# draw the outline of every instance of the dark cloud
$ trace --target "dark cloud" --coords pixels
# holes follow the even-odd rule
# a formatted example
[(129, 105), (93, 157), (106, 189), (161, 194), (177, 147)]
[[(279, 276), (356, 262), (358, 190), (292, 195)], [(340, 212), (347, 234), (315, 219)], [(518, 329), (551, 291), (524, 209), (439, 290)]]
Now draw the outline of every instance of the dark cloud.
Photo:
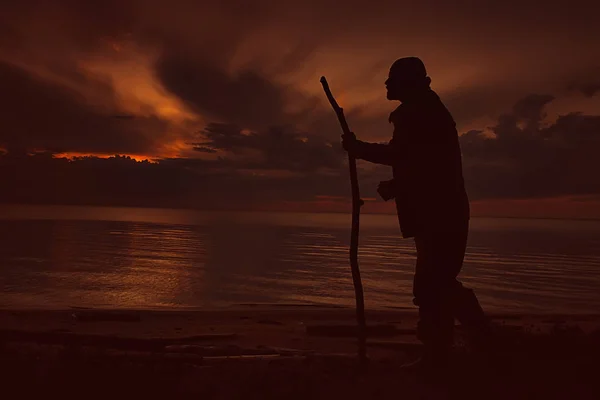
[(175, 94), (196, 110), (210, 119), (214, 119), (246, 125), (254, 127), (268, 121), (279, 123), (283, 122), (284, 116), (282, 107), (285, 103), (285, 93), (283, 89), (277, 86), (253, 71), (246, 71), (236, 76), (230, 76), (223, 67), (207, 60), (195, 59), (189, 55), (189, 51), (169, 49), (161, 57), (156, 66), (158, 75), (168, 90)]
[[(358, 80), (383, 82), (387, 66), (397, 57), (416, 54), (424, 57), (459, 125), (483, 116), (494, 115), (515, 98), (533, 89), (527, 82), (547, 83), (566, 78), (571, 71), (599, 60), (590, 52), (581, 50), (595, 41), (594, 3), (574, 1), (567, 6), (544, 5), (544, 23), (539, 22), (539, 5), (533, 1), (508, 1), (499, 5), (481, 4), (470, 0), (452, 4), (427, 2), (407, 6), (403, 1), (382, 1), (370, 4), (359, 1), (346, 1), (342, 19), (337, 1), (329, 0), (294, 2), (255, 1), (250, 8), (245, 0), (230, 0), (215, 2), (174, 1), (170, 3), (143, 0), (88, 2), (65, 0), (50, 2), (35, 0), (25, 2), (13, 0), (4, 2), (0, 23), (0, 46), (13, 55), (34, 52), (36, 60), (63, 70), (73, 69), (78, 54), (86, 54), (96, 49), (102, 40), (126, 37), (144, 48), (165, 52), (157, 64), (157, 73), (170, 90), (208, 119), (256, 128), (267, 123), (311, 122), (322, 109), (322, 105), (296, 87), (298, 81), (278, 78), (299, 72), (308, 77), (313, 70), (317, 92), (319, 70), (344, 77), (344, 85), (354, 98), (360, 98), (364, 86), (356, 84)], [(458, 76), (450, 86), (444, 86), (445, 71), (474, 70)], [(240, 49), (247, 53), (242, 65), (232, 71), (231, 64)], [(597, 85), (593, 82), (581, 89), (586, 94), (596, 93)], [(377, 126), (368, 131), (381, 137), (386, 127)], [(565, 33), (569, 33), (570, 45), (558, 48)], [(443, 29), (445, 36), (431, 41), (431, 33)], [(354, 121), (358, 128), (367, 127), (367, 119)], [(545, 45), (556, 39), (557, 47)], [(348, 72), (353, 70), (355, 78), (348, 78)], [(385, 101), (381, 86), (381, 104)], [(296, 111), (288, 112), (290, 104)]]
[[(214, 152), (222, 155), (215, 159), (164, 159), (156, 164), (136, 162), (128, 158), (119, 157), (106, 160), (90, 157), (73, 160), (55, 159), (46, 154), (16, 159), (9, 154), (0, 158), (3, 187), (1, 202), (36, 202), (62, 204), (98, 204), (226, 209), (255, 209), (267, 204), (310, 201), (319, 196), (340, 196), (347, 199), (349, 192), (345, 154), (335, 145), (331, 148), (325, 140), (303, 141), (304, 136), (291, 129), (275, 128), (259, 132), (248, 132), (229, 124), (211, 124), (203, 133), (205, 140), (197, 144), (199, 152)], [(534, 198), (573, 195), (600, 195), (600, 181), (597, 176), (600, 165), (597, 155), (600, 150), (600, 117), (573, 113), (563, 115), (550, 125), (542, 125), (543, 108), (552, 98), (546, 95), (530, 95), (517, 102), (511, 111), (501, 116), (492, 128), (493, 138), (482, 131), (470, 131), (461, 136), (466, 181), (471, 199)], [(363, 198), (377, 197), (376, 188), (378, 181), (391, 178), (391, 169), (360, 162), (360, 181)], [(291, 174), (273, 173), (283, 171)]]
[(128, 154), (151, 153), (167, 135), (167, 123), (156, 117), (146, 117), (124, 118), (110, 77), (104, 76), (91, 77), (79, 67), (80, 56), (90, 54), (107, 44), (106, 40), (122, 37), (130, 32), (136, 19), (134, 3), (109, 0), (101, 3), (92, 3), (64, 0), (52, 4), (39, 0), (27, 2), (9, 1), (3, 4), (3, 11), (0, 17), (0, 26), (5, 27), (7, 34), (0, 43), (0, 81), (4, 105), (0, 110), (0, 146), (21, 152), (33, 149), (42, 149), (53, 152), (70, 152)]
[(543, 109), (554, 97), (547, 95), (530, 95), (517, 102), (511, 112), (501, 116), (491, 130), (496, 137), (490, 137), (481, 131), (471, 131), (460, 137), (464, 158), (466, 180), (473, 198), (501, 198), (508, 197), (517, 198), (596, 194), (600, 194), (600, 179), (597, 173), (600, 169), (600, 160), (597, 156), (600, 152), (600, 116), (584, 115), (580, 113), (571, 113), (559, 116), (557, 120), (549, 126), (542, 126), (541, 122), (544, 117)]
[(259, 209), (267, 203), (276, 206), (288, 201), (296, 202), (311, 201), (318, 195), (347, 196), (349, 189), (347, 181), (336, 174), (321, 174), (312, 172), (288, 176), (264, 176), (259, 173), (244, 173), (238, 168), (228, 168), (228, 162), (193, 159), (164, 159), (157, 163), (138, 162), (126, 157), (115, 157), (108, 159), (92, 157), (83, 157), (71, 160), (53, 158), (48, 152), (30, 156), (17, 157), (9, 155), (0, 155), (1, 203), (38, 204), (75, 204), (210, 209)]
[(587, 97), (593, 97), (596, 93), (600, 92), (600, 66), (596, 66), (593, 68), (588, 68), (573, 79), (571, 81), (567, 86), (567, 90), (572, 91), (577, 91), (581, 93)]
[[(160, 141), (166, 130), (166, 123), (158, 119), (141, 117), (131, 120), (112, 118), (116, 109), (109, 106), (95, 107), (79, 94), (64, 87), (48, 83), (17, 67), (0, 63), (0, 80), (2, 84), (3, 107), (0, 108), (0, 146), (14, 150), (43, 149), (55, 152), (76, 152), (127, 153), (136, 154), (148, 152)], [(105, 88), (109, 93), (111, 88)]]
[[(173, 44), (167, 48), (156, 63), (157, 75), (166, 88), (181, 99), (195, 111), (211, 120), (237, 124), (247, 128), (263, 128), (269, 124), (287, 124), (297, 121), (309, 110), (314, 109), (314, 103), (290, 86), (277, 83), (271, 78), (256, 70), (247, 69), (234, 73), (229, 72), (226, 66), (218, 63), (208, 57), (197, 57), (193, 48), (184, 48)], [(298, 58), (305, 57), (307, 50), (300, 49), (298, 53), (292, 52), (290, 56), (282, 61), (281, 68), (288, 71)], [(291, 103), (304, 103), (304, 110), (289, 112), (285, 109)]]
[(592, 97), (593, 96), (600, 91), (600, 83), (590, 83), (583, 85), (580, 90), (582, 91), (582, 93), (588, 97)]
[(137, 162), (127, 157), (114, 157), (110, 159), (101, 159), (93, 157), (83, 157), (72, 161), (54, 158), (50, 153), (42, 153), (32, 156), (17, 156), (9, 154), (0, 158), (2, 181), (2, 191), (0, 201), (10, 203), (121, 205), (143, 206), (162, 205), (166, 206), (181, 193), (185, 193), (192, 182), (187, 171), (145, 162)]
[(588, 82), (574, 83), (569, 86), (569, 90), (577, 90), (583, 94), (587, 97), (593, 97), (596, 93), (600, 92), (600, 80), (596, 82)]
[(119, 37), (132, 31), (138, 21), (136, 1), (128, 1), (110, 0), (99, 2), (82, 2), (75, 0), (61, 0), (51, 3), (41, 0), (33, 0), (25, 2), (14, 0), (7, 0), (2, 3), (2, 13), (0, 13), (0, 26), (4, 26), (10, 34), (5, 41), (0, 41), (0, 50), (8, 51), (13, 54), (24, 55), (34, 53), (49, 63), (60, 63), (64, 57), (68, 62), (74, 53), (90, 51), (98, 46), (98, 42), (102, 39)]
[[(339, 143), (333, 144), (328, 142), (321, 136), (312, 135), (308, 136), (297, 131), (292, 127), (280, 127), (274, 126), (260, 132), (246, 131), (235, 125), (214, 123), (208, 125), (202, 133), (208, 140), (197, 144), (195, 148), (199, 151), (223, 151), (232, 156), (232, 160), (240, 168), (251, 168), (269, 170), (284, 170), (304, 172), (315, 171), (325, 169), (338, 171), (343, 165), (344, 155)], [(257, 156), (251, 158), (243, 157), (250, 151), (256, 151)]]
[[(469, 123), (483, 117), (495, 117), (513, 103), (515, 98), (519, 98), (521, 89), (517, 86), (497, 84), (476, 84), (472, 85), (466, 84), (445, 93), (439, 93), (442, 100), (452, 114), (458, 125)], [(436, 84), (435, 76), (433, 76), (432, 89), (436, 89)]]
[[(524, 120), (527, 122), (529, 127), (537, 128), (542, 120), (545, 116), (543, 113), (544, 107), (556, 98), (552, 95), (540, 94), (531, 94), (517, 101), (513, 108), (512, 116), (517, 119)], [(498, 129), (498, 134), (502, 133), (501, 129)]]

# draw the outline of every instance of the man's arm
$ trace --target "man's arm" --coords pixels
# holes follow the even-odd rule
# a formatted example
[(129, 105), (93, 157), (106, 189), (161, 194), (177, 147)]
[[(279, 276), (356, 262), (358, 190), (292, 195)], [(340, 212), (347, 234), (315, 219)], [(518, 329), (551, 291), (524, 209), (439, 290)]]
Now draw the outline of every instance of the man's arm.
[(365, 160), (373, 163), (391, 166), (396, 163), (399, 159), (404, 157), (400, 153), (400, 148), (406, 146), (400, 146), (398, 142), (400, 138), (407, 135), (399, 135), (399, 126), (406, 125), (405, 120), (401, 113), (403, 106), (399, 106), (395, 111), (390, 114), (389, 122), (394, 124), (394, 134), (392, 139), (388, 144), (364, 142), (359, 140), (347, 141), (350, 143), (344, 143), (344, 148), (353, 154), (356, 158)]
[(394, 162), (394, 150), (391, 144), (370, 143), (358, 140), (353, 140), (349, 143), (344, 143), (344, 147), (348, 151), (355, 157), (373, 163), (391, 166)]

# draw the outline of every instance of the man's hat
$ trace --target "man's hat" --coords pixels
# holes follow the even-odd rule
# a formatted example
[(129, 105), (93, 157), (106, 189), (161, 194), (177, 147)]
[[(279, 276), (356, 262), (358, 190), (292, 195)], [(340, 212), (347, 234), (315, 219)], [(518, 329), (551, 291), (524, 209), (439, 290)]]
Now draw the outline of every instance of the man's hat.
[(416, 57), (405, 57), (397, 60), (393, 63), (390, 69), (390, 72), (401, 76), (405, 79), (422, 79), (427, 77), (427, 72), (424, 64), (420, 58)]

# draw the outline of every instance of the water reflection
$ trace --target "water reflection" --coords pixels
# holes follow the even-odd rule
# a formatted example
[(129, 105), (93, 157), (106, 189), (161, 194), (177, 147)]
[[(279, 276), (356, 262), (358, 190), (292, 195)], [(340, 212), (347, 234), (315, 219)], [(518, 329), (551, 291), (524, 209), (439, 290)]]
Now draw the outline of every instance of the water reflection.
[[(211, 307), (240, 303), (310, 303), (353, 306), (354, 296), (348, 258), (349, 216), (331, 215), (275, 214), (203, 214), (191, 211), (185, 224), (185, 211), (133, 211), (129, 209), (111, 209), (90, 220), (90, 210), (70, 210), (66, 219), (54, 220), (48, 218), (0, 219), (0, 289), (0, 303), (8, 307), (59, 307), (78, 306), (134, 308), (185, 307)], [(577, 222), (567, 221), (474, 220), (462, 280), (476, 289), (485, 308), (504, 311), (595, 312), (600, 306), (600, 255), (598, 237), (600, 225), (582, 221), (581, 229), (576, 229)], [(412, 241), (399, 239), (395, 217), (366, 216), (359, 251), (359, 256), (368, 308), (410, 307), (415, 250)], [(31, 215), (41, 216), (38, 210)]]

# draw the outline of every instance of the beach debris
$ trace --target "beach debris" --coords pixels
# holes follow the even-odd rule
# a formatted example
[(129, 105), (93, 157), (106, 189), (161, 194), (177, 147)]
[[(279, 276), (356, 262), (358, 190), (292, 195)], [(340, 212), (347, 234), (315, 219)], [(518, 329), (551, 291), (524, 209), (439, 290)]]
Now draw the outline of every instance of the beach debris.
[(201, 355), (207, 357), (222, 357), (245, 356), (275, 355), (286, 356), (296, 356), (314, 354), (315, 350), (305, 350), (282, 347), (264, 346), (259, 346), (248, 348), (238, 346), (233, 344), (220, 346), (210, 345), (188, 344), (165, 345), (165, 351), (173, 353), (189, 353)]
[(72, 333), (72, 330), (65, 328), (59, 328), (51, 330), (52, 332), (65, 333)]
[(517, 320), (521, 320), (523, 319), (523, 315), (515, 314), (495, 314), (490, 316), (492, 320), (513, 320), (513, 321)]
[(579, 325), (570, 325), (561, 323), (557, 323), (552, 327), (551, 333), (555, 335), (566, 336), (582, 336), (584, 333), (582, 329)]
[(149, 351), (162, 351), (165, 346), (180, 344), (193, 344), (196, 342), (217, 341), (234, 339), (238, 337), (236, 333), (206, 334), (194, 335), (189, 337), (169, 338), (141, 338), (71, 333), (51, 331), (44, 331), (38, 332), (34, 331), (0, 330), (0, 341), (13, 342), (34, 342), (38, 344), (53, 345), (78, 346), (101, 347), (126, 350)]
[(388, 341), (374, 340), (370, 340), (367, 345), (369, 347), (373, 347), (386, 349), (395, 351), (406, 352), (411, 352), (422, 349), (422, 343), (410, 342)]
[[(306, 325), (306, 331), (307, 335), (312, 336), (339, 337), (355, 337), (357, 334), (357, 325), (327, 324), (323, 324), (321, 325)], [(368, 325), (366, 328), (366, 335), (369, 337), (388, 337), (400, 335), (403, 330), (399, 330), (396, 326), (387, 324), (381, 324), (379, 325)]]
[(138, 322), (142, 319), (138, 313), (129, 312), (113, 311), (101, 311), (95, 310), (93, 311), (84, 311), (76, 312), (72, 314), (72, 318), (79, 322), (104, 322), (108, 321), (115, 322)]
[(279, 354), (277, 351), (266, 348), (261, 349), (259, 348), (245, 348), (235, 345), (228, 345), (220, 346), (208, 345), (186, 344), (178, 344), (174, 345), (168, 345), (164, 347), (166, 352), (191, 353), (201, 355), (206, 357), (211, 356), (215, 357), (228, 356), (259, 355), (268, 355)]
[(203, 357), (203, 361), (208, 361), (215, 360), (213, 361), (224, 360), (222, 361), (231, 360), (257, 360), (277, 358), (282, 357), (278, 354), (245, 354), (241, 355), (227, 356), (229, 355), (221, 356), (207, 356)]
[(556, 318), (551, 318), (542, 320), (542, 323), (553, 324), (562, 324), (566, 323), (566, 320), (563, 318), (558, 318), (554, 317)]
[(312, 355), (318, 353), (314, 350), (301, 349), (289, 348), (269, 346), (258, 346), (258, 348), (261, 348), (275, 352), (283, 356)]
[(284, 324), (283, 323), (279, 321), (274, 320), (264, 319), (265, 320), (260, 320), (256, 322), (259, 324), (272, 325), (276, 325), (280, 326)]
[(397, 330), (396, 329), (397, 335), (416, 335), (417, 333), (417, 329), (415, 328), (399, 328)]
[(258, 346), (254, 348), (246, 348), (235, 345), (226, 345), (222, 346), (189, 344), (181, 344), (179, 345), (171, 345), (165, 346), (165, 351), (173, 353), (190, 353), (207, 357), (237, 357), (260, 356), (302, 356), (316, 353), (313, 351), (287, 348), (264, 346)]

